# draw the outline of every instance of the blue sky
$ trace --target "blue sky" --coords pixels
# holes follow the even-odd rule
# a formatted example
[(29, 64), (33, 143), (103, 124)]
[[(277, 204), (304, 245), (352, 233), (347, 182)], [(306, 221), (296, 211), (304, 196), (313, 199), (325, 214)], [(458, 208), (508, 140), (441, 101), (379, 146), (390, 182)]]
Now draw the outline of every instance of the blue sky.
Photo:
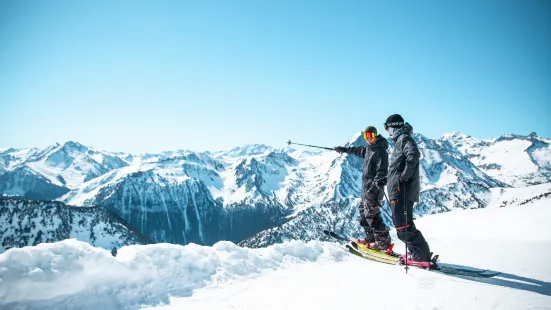
[(0, 147), (41, 147), (70, 140), (110, 151), (153, 152), (173, 149), (218, 150), (249, 143), (262, 143), (282, 148), (289, 139), (297, 142), (328, 146), (343, 144), (355, 133), (370, 125), (380, 128), (388, 115), (400, 112), (416, 131), (434, 139), (449, 131), (459, 131), (484, 139), (507, 133), (529, 134), (534, 131), (545, 137), (551, 137), (551, 37), (551, 1), (199, 1), (0, 1)]

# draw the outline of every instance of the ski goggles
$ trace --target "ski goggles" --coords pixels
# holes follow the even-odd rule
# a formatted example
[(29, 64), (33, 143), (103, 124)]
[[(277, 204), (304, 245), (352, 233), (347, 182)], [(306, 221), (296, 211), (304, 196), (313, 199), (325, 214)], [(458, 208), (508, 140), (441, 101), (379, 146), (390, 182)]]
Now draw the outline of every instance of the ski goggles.
[(375, 133), (371, 132), (364, 132), (363, 135), (365, 140), (371, 139), (375, 138)]

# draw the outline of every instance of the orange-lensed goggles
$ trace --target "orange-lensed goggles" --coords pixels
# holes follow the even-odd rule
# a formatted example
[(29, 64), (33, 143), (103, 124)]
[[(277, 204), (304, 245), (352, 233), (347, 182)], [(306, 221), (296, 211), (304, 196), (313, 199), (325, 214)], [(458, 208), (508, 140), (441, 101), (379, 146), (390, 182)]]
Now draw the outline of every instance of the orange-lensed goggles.
[(364, 132), (363, 135), (365, 140), (371, 139), (375, 138), (375, 133), (373, 132)]

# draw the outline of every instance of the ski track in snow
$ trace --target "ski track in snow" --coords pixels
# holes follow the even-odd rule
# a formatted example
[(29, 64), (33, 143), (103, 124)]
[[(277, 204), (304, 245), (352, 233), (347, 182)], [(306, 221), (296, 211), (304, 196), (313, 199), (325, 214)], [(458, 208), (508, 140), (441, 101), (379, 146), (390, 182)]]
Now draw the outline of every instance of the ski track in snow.
[[(74, 240), (9, 250), (0, 255), (0, 309), (7, 309), (193, 309), (332, 309), (365, 307), (371, 309), (549, 309), (551, 302), (551, 273), (547, 258), (551, 253), (551, 236), (546, 224), (551, 216), (550, 200), (542, 200), (519, 206), (497, 207), (475, 210), (460, 210), (434, 215), (417, 220), (416, 224), (427, 238), (432, 250), (441, 255), (443, 262), (453, 264), (501, 271), (503, 275), (490, 279), (474, 279), (445, 275), (412, 268), (406, 275), (402, 266), (392, 266), (366, 260), (351, 255), (336, 243), (312, 241), (308, 243), (294, 241), (259, 249), (241, 248), (230, 242), (220, 242), (211, 247), (190, 244), (186, 246), (163, 244), (122, 247), (115, 258), (108, 251)], [(403, 252), (404, 244), (397, 242), (396, 251)], [(397, 240), (393, 230), (393, 240)]]

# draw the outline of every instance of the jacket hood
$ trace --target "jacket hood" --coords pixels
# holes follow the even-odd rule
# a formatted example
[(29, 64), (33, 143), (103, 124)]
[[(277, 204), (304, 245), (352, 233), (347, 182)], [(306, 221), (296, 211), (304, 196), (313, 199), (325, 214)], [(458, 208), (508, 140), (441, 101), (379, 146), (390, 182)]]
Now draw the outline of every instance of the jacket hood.
[(399, 138), (398, 137), (404, 134), (405, 135), (411, 135), (413, 132), (413, 128), (410, 124), (406, 122), (403, 127), (399, 128), (394, 135), (393, 134), (392, 140), (395, 141)]

